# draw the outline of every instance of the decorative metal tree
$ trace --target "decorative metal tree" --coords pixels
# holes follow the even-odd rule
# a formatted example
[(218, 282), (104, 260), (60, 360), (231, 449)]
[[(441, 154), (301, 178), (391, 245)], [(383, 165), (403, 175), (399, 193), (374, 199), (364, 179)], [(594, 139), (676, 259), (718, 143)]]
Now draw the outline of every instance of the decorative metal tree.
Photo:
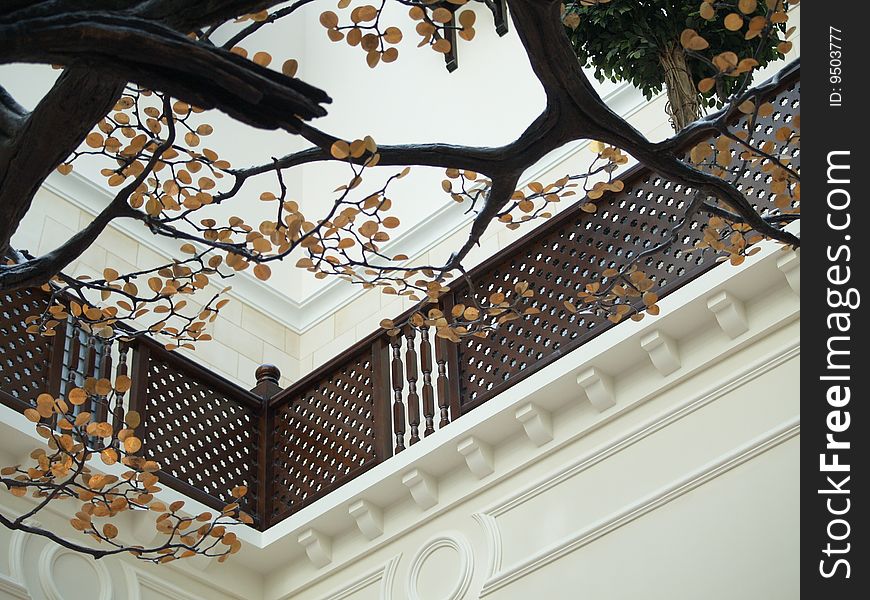
[[(135, 321), (141, 331), (163, 335), (170, 349), (209, 340), (206, 328), (227, 301), (215, 296), (194, 311), (184, 297), (246, 268), (263, 281), (271, 277), (270, 265), (302, 250), (297, 266), (320, 278), (332, 276), (429, 304), (402, 323), (383, 322), (395, 334), (405, 325), (434, 327), (439, 337), (456, 340), (469, 335), (484, 335), (506, 321), (536, 312), (526, 301), (535, 291), (521, 281), (511, 295), (494, 294), (473, 305), (443, 310), (436, 303), (453, 278), (464, 275), (463, 261), (493, 220), (512, 228), (551, 216), (550, 204), (582, 191), (585, 211), (596, 212), (596, 201), (624, 187), (614, 172), (631, 157), (671, 181), (694, 190), (694, 197), (655, 247), (610, 270), (565, 305), (568, 310), (607, 316), (613, 321), (658, 313), (656, 282), (643, 272), (642, 258), (667, 249), (697, 214), (710, 214), (703, 243), (737, 264), (754, 251), (752, 243), (765, 237), (797, 248), (801, 241), (785, 227), (799, 215), (800, 179), (785, 150), (799, 143), (799, 117), (777, 130), (778, 145), (757, 141), (752, 128), (734, 128), (739, 115), (752, 122), (774, 109), (763, 100), (778, 81), (752, 87), (752, 73), (770, 57), (770, 44), (789, 17), (783, 0), (697, 2), (705, 28), (679, 30), (679, 46), (710, 71), (695, 84), (702, 95), (716, 89), (722, 109), (687, 125), (668, 140), (652, 143), (604, 103), (583, 73), (562, 21), (573, 15), (557, 0), (507, 0), (510, 18), (546, 96), (546, 106), (515, 141), (496, 148), (433, 143), (404, 145), (379, 144), (371, 137), (350, 139), (316, 128), (310, 120), (326, 114), (329, 95), (295, 77), (298, 63), (290, 57), (272, 70), (273, 56), (254, 49), (257, 31), (299, 14), (312, 0), (281, 2), (277, 0), (89, 0), (82, 2), (6, 0), (0, 7), (0, 63), (27, 62), (61, 65), (64, 71), (32, 112), (25, 110), (0, 86), (0, 255), (0, 292), (41, 285), (54, 296), (52, 307), (29, 318), (31, 333), (50, 335), (67, 319), (105, 340), (136, 335), (123, 324)], [(170, 506), (161, 522), (173, 541), (155, 549), (119, 548), (112, 527), (97, 528), (92, 519), (143, 506), (154, 510), (152, 465), (136, 458), (135, 417), (119, 432), (69, 409), (72, 402), (41, 395), (30, 418), (54, 422), (37, 425), (52, 450), (35, 454), (36, 468), (6, 470), (3, 481), (15, 494), (35, 490), (40, 507), (57, 498), (78, 497), (84, 504), (73, 525), (113, 547), (151, 559), (214, 551), (206, 540), (219, 539), (231, 553), (238, 547), (220, 520), (205, 519), (194, 534), (184, 533), (194, 523)], [(408, 7), (409, 22), (391, 23), (384, 6), (338, 0), (338, 12), (324, 11), (319, 20), (330, 40), (360, 48), (369, 67), (385, 68), (400, 57), (396, 46), (410, 21), (424, 46), (442, 54), (475, 37), (476, 13), (461, 8), (468, 0), (395, 0)], [(383, 247), (401, 222), (389, 212), (395, 200), (389, 187), (416, 165), (445, 168), (443, 191), (475, 213), (468, 236), (443, 265), (408, 264), (406, 255), (385, 255)], [(56, 170), (66, 174), (86, 155), (105, 158), (104, 176), (116, 195), (86, 227), (42, 256), (29, 256), (11, 242), (45, 177)], [(99, 279), (80, 278), (66, 271), (111, 222), (121, 219), (137, 220), (152, 233), (180, 242), (176, 259), (136, 273), (107, 268)], [(214, 128), (204, 120), (208, 109), (217, 109), (252, 127), (282, 130), (311, 142), (308, 148), (246, 167), (233, 167), (215, 151), (201, 146)], [(344, 164), (347, 171), (326, 214), (309, 216), (287, 194), (285, 179), (296, 166), (327, 161)], [(570, 141), (592, 139), (597, 158), (587, 171), (517, 188), (522, 174), (548, 153)], [(776, 209), (759, 212), (735, 184), (746, 164), (758, 164), (771, 177)], [(231, 204), (255, 187), (261, 200), (274, 208), (274, 218), (251, 223), (242, 216), (216, 218), (211, 207)], [(128, 479), (88, 473), (87, 459), (97, 454), (130, 467)], [(124, 380), (80, 392), (85, 394), (124, 393)], [(106, 551), (86, 550), (51, 532), (27, 529), (98, 557)], [(397, 167), (383, 184), (369, 176), (375, 167)], [(583, 1), (584, 11), (609, 10), (608, 2)], [(723, 40), (742, 38), (738, 48), (724, 48), (707, 38)], [(4, 525), (25, 528), (24, 520), (3, 518)], [(501, 2), (483, 2), (499, 14)], [(800, 67), (793, 62), (781, 75)]]

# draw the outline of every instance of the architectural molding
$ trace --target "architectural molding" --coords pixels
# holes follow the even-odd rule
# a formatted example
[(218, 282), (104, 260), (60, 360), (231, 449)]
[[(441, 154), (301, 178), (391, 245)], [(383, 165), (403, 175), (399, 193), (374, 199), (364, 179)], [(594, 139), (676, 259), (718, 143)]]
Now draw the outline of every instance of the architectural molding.
[(421, 509), (426, 510), (433, 507), (438, 503), (438, 489), (437, 480), (427, 473), (419, 469), (414, 469), (403, 476), (402, 482), (409, 490), (414, 501)]
[(503, 548), (501, 531), (494, 516), (482, 512), (472, 513), (472, 517), (480, 524), (484, 532), (487, 546), (488, 565), (487, 566), (486, 579), (491, 578), (501, 570), (502, 566)]
[(122, 570), (124, 575), (126, 591), (128, 600), (141, 600), (143, 588), (151, 590), (165, 596), (178, 600), (200, 600), (200, 597), (192, 594), (177, 586), (171, 584), (164, 578), (156, 576), (144, 570), (132, 566), (126, 563), (122, 563)]
[(368, 500), (360, 499), (349, 506), (348, 511), (350, 515), (354, 518), (358, 527), (361, 532), (367, 539), (372, 540), (383, 534), (383, 513), (381, 508)]
[(316, 529), (309, 528), (299, 534), (297, 541), (303, 546), (310, 561), (315, 567), (322, 568), (332, 562), (332, 544), (331, 539)]
[(536, 446), (540, 447), (553, 440), (553, 433), (552, 418), (550, 412), (543, 409), (534, 403), (530, 402), (516, 409), (515, 417), (522, 425), (526, 435)]
[(707, 302), (707, 307), (714, 315), (719, 326), (731, 339), (735, 339), (749, 330), (749, 326), (744, 303), (732, 293), (727, 291), (722, 291), (710, 297)]
[(577, 384), (582, 387), (587, 398), (596, 409), (601, 412), (616, 405), (616, 400), (613, 381), (611, 377), (596, 367), (592, 366), (581, 372), (577, 377)]
[[(10, 540), (8, 548), (9, 573), (12, 580), (23, 583), (25, 581), (24, 562), (24, 557), (27, 547), (34, 536), (26, 533), (20, 530), (13, 530), (10, 535)], [(42, 522), (32, 518), (25, 520), (25, 524), (38, 528), (42, 528)], [(11, 512), (4, 506), (4, 512)]]
[(556, 543), (514, 566), (495, 575), (484, 584), (479, 596), (483, 598), (491, 594), (627, 524), (651, 512), (796, 436), (800, 433), (799, 417), (794, 417), (773, 429), (664, 487), (620, 510), (578, 533)]
[(0, 591), (12, 598), (26, 600), (31, 600), (32, 597), (27, 589), (23, 584), (12, 578), (4, 574), (0, 573)]
[[(402, 555), (401, 553), (393, 557), (384, 564), (372, 570), (344, 585), (320, 597), (319, 600), (346, 600), (356, 593), (374, 584), (380, 582), (378, 597), (382, 600), (392, 600), (393, 596), (392, 589), (394, 584), (397, 567)], [(282, 596), (280, 600), (290, 600), (293, 594)]]
[(457, 444), (457, 451), (465, 457), (466, 464), (469, 469), (478, 479), (482, 479), (490, 475), (494, 472), (494, 454), (491, 446), (474, 436), (470, 436)]
[(723, 382), (718, 382), (702, 390), (679, 405), (655, 417), (640, 424), (618, 438), (579, 457), (575, 460), (518, 491), (511, 496), (485, 509), (482, 513), (496, 518), (510, 511), (572, 478), (593, 466), (609, 458), (731, 392), (800, 355), (800, 344), (796, 342), (784, 349), (765, 355), (746, 365), (744, 369), (733, 374), (731, 378)]
[(61, 556), (68, 555), (73, 556), (87, 565), (94, 571), (99, 588), (94, 600), (113, 600), (114, 592), (110, 574), (104, 563), (91, 559), (87, 556), (62, 547), (51, 542), (43, 548), (38, 562), (40, 586), (48, 600), (64, 600), (64, 595), (54, 579), (54, 567), (56, 562)]
[(677, 344), (674, 339), (659, 330), (655, 330), (640, 339), (640, 344), (642, 349), (646, 351), (654, 367), (664, 376), (670, 375), (681, 367), (681, 363)]
[(406, 588), (408, 600), (422, 600), (423, 596), (419, 593), (418, 586), (419, 578), (428, 558), (439, 549), (446, 548), (452, 549), (456, 554), (459, 560), (459, 578), (448, 593), (441, 600), (460, 600), (469, 589), (474, 572), (474, 556), (470, 545), (464, 535), (458, 532), (446, 532), (431, 539), (425, 543), (411, 560)]
[(793, 251), (788, 251), (777, 260), (777, 266), (783, 274), (792, 290), (796, 294), (800, 297), (800, 248)]

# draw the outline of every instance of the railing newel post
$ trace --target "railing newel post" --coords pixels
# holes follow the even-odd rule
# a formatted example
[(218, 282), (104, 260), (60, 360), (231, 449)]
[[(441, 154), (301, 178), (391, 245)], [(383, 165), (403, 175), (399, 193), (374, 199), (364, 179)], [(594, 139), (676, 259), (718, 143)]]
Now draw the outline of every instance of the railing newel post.
[(392, 390), (390, 382), (390, 346), (386, 336), (382, 335), (373, 341), (371, 351), (373, 404), (374, 444), (374, 449), (378, 464), (392, 456), (391, 395)]
[(273, 467), (275, 416), (275, 408), (271, 405), (271, 401), (282, 389), (279, 382), (280, 378), (280, 370), (273, 365), (264, 364), (257, 368), (255, 373), (257, 384), (251, 391), (262, 399), (262, 404), (258, 412), (257, 453), (257, 462), (253, 470), (257, 478), (257, 491), (255, 520), (260, 530), (264, 530), (270, 526), (273, 509)]

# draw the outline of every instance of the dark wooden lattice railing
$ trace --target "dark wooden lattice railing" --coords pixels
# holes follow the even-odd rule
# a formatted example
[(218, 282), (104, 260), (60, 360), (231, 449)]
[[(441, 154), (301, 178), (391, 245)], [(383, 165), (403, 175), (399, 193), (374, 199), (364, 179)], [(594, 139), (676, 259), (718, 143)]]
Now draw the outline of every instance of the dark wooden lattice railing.
[[(406, 330), (391, 339), (378, 330), (284, 391), (278, 387), (276, 369), (262, 366), (257, 373), (259, 384), (249, 392), (144, 337), (112, 351), (68, 326), (66, 334), (44, 339), (26, 333), (25, 317), (42, 312), (48, 299), (40, 291), (26, 290), (0, 295), (0, 401), (20, 412), (43, 390), (62, 395), (70, 384), (79, 385), (87, 376), (107, 376), (114, 353), (117, 369), (130, 370), (134, 383), (129, 404), (143, 414), (145, 451), (162, 464), (162, 482), (212, 507), (224, 506), (234, 485), (245, 484), (250, 490), (245, 506), (261, 529), (276, 523), (432, 433), (613, 326), (608, 320), (569, 313), (562, 304), (611, 267), (617, 267), (663, 239), (690, 199), (691, 192), (639, 167), (624, 174), (625, 191), (598, 202), (599, 210), (592, 215), (579, 210), (579, 202), (472, 271), (471, 275), (479, 295), (511, 290), (519, 281), (528, 281), (536, 294), (530, 304), (540, 309), (540, 314), (507, 323), (487, 338), (470, 338), (456, 345), (436, 338), (431, 331)], [(709, 215), (701, 213), (685, 228), (683, 236), (667, 251), (648, 258), (641, 267), (658, 285), (662, 296), (689, 282), (716, 264), (713, 253), (695, 248)], [(755, 138), (775, 141), (775, 131), (799, 112), (799, 75), (782, 83), (773, 99), (774, 113), (755, 122)], [(738, 186), (760, 209), (772, 208), (771, 177), (756, 164), (743, 170)], [(443, 300), (448, 308), (456, 303), (468, 304), (469, 289), (457, 284)], [(799, 150), (790, 147), (782, 152), (799, 168)]]

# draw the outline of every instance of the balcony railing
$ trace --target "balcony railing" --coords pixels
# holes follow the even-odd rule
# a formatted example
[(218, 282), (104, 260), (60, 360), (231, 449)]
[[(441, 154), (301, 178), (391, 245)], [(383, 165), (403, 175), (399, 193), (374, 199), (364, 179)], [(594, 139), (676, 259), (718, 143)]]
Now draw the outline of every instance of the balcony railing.
[[(536, 293), (531, 303), (541, 313), (504, 324), (487, 338), (470, 338), (455, 344), (435, 337), (433, 331), (407, 329), (393, 339), (380, 329), (285, 390), (279, 389), (275, 369), (260, 367), (257, 386), (250, 392), (148, 339), (138, 338), (115, 350), (115, 369), (129, 370), (134, 383), (128, 402), (142, 414), (144, 451), (162, 464), (162, 483), (217, 509), (227, 503), (232, 486), (245, 483), (251, 491), (245, 501), (259, 529), (267, 528), (450, 423), (613, 326), (608, 320), (569, 313), (563, 304), (608, 268), (617, 267), (662, 239), (690, 200), (692, 191), (672, 183), (641, 167), (624, 174), (625, 190), (598, 202), (599, 210), (590, 215), (573, 206), (473, 270), (471, 276), (481, 297), (512, 290), (516, 283), (527, 280)], [(21, 412), (42, 390), (62, 395), (70, 383), (78, 385), (88, 376), (107, 376), (112, 369), (112, 352), (73, 329), (49, 339), (26, 334), (24, 318), (41, 310), (48, 300), (40, 291), (26, 290), (0, 296), (0, 401)], [(714, 254), (695, 248), (709, 215), (699, 214), (669, 250), (646, 260), (644, 270), (658, 285), (663, 297), (716, 265)], [(757, 120), (755, 137), (782, 146), (774, 132), (799, 112), (799, 73), (781, 83), (771, 99), (775, 113)], [(760, 209), (772, 208), (771, 177), (757, 162), (744, 171), (738, 186)], [(448, 311), (453, 304), (469, 304), (469, 288), (456, 284), (443, 300)], [(791, 147), (784, 151), (799, 168), (799, 151)]]

